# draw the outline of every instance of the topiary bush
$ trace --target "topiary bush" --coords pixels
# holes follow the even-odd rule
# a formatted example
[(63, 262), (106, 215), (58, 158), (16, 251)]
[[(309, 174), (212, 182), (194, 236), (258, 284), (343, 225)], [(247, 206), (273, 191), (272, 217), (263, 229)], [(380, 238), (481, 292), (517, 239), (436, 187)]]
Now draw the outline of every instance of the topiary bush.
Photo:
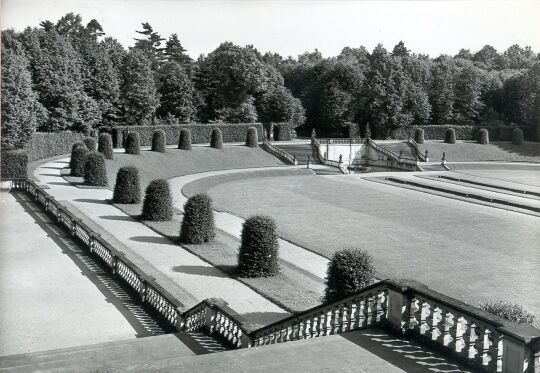
[(218, 149), (222, 149), (223, 147), (222, 133), (220, 129), (215, 127), (212, 131), (211, 136), (210, 147)]
[(91, 152), (86, 156), (86, 160), (84, 166), (84, 182), (86, 185), (97, 186), (107, 186), (108, 182), (104, 156), (100, 153), (95, 152)]
[(0, 157), (1, 161), (0, 166), (1, 174), (0, 178), (9, 180), (10, 179), (14, 179), (27, 178), (28, 155), (26, 151), (22, 149), (14, 150), (7, 150), (1, 149)]
[(214, 213), (212, 207), (212, 199), (206, 194), (198, 194), (189, 198), (184, 207), (184, 215), (181, 227), (180, 236), (180, 242), (190, 244), (198, 244), (211, 241), (215, 236), (215, 232)]
[(108, 133), (101, 133), (98, 140), (98, 152), (102, 153), (106, 159), (113, 159), (113, 153), (114, 155), (113, 149), (112, 136)]
[(512, 143), (515, 145), (521, 145), (524, 143), (524, 139), (523, 132), (520, 128), (515, 128), (512, 132)]
[(375, 271), (372, 256), (366, 251), (355, 248), (347, 248), (335, 253), (328, 265), (324, 301), (330, 303), (344, 298), (353, 295), (363, 288), (373, 283), (375, 278)]
[(508, 301), (496, 300), (496, 301), (480, 303), (479, 308), (483, 309), (483, 310), (506, 319), (519, 324), (527, 324), (532, 326), (536, 326), (535, 315), (530, 313), (521, 306), (517, 304)]
[(125, 145), (125, 152), (128, 154), (139, 155), (140, 153), (140, 138), (138, 133), (134, 132), (129, 132), (126, 138)]
[(238, 271), (240, 276), (245, 277), (267, 277), (279, 273), (279, 258), (278, 254), (279, 248), (277, 229), (276, 223), (272, 218), (262, 215), (256, 215), (249, 218), (244, 222), (241, 237), (241, 246), (239, 250), (238, 261)]
[(456, 138), (455, 134), (455, 130), (452, 128), (448, 128), (445, 133), (445, 137), (444, 142), (450, 144), (455, 144)]
[(182, 129), (180, 132), (179, 138), (178, 149), (185, 150), (191, 150), (191, 131), (188, 129)]
[(165, 133), (163, 130), (155, 130), (153, 133), (151, 150), (156, 152), (160, 152), (164, 153), (165, 151), (165, 146), (166, 142)]
[(425, 143), (424, 142), (424, 130), (420, 128), (417, 128), (415, 131), (414, 139), (416, 143), (421, 144)]
[(70, 172), (71, 176), (84, 177), (85, 169), (85, 164), (87, 156), (89, 151), (84, 144), (80, 143), (81, 144), (75, 144), (73, 147), (70, 160)]
[(487, 129), (482, 128), (482, 129), (479, 130), (479, 133), (477, 141), (478, 144), (489, 144), (489, 134)]
[(117, 175), (113, 195), (113, 202), (116, 203), (127, 204), (140, 203), (141, 199), (141, 193), (140, 186), (138, 169), (132, 166), (127, 166), (119, 168)]
[(142, 217), (144, 220), (159, 221), (167, 221), (172, 219), (173, 214), (172, 199), (169, 185), (167, 181), (163, 179), (157, 179), (150, 182), (146, 189), (144, 202), (143, 203)]
[[(73, 154), (74, 149), (78, 147), (82, 147), (86, 148), (86, 146), (83, 141), (79, 141), (75, 143), (71, 146), (71, 154)], [(72, 156), (70, 159), (69, 168), (72, 169), (73, 167), (72, 160)]]
[(94, 152), (96, 151), (96, 142), (95, 138), (91, 137), (85, 137), (83, 140), (83, 142), (89, 151)]
[(258, 135), (257, 130), (255, 127), (251, 127), (247, 129), (246, 140), (246, 146), (253, 148), (259, 147), (258, 146)]

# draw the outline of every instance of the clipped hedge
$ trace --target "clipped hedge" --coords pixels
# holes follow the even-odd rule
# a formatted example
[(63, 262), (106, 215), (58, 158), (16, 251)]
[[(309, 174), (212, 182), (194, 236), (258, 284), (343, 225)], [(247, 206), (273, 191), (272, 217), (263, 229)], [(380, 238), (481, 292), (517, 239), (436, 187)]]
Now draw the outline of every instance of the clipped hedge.
[(478, 144), (489, 144), (489, 134), (487, 129), (483, 128), (481, 129), (480, 129), (477, 141)]
[(120, 168), (117, 173), (116, 181), (113, 194), (113, 203), (128, 204), (140, 203), (141, 199), (141, 194), (139, 176), (138, 169), (133, 166), (126, 166)]
[(274, 141), (289, 141), (291, 140), (291, 136), (292, 126), (290, 123), (283, 122), (281, 123), (273, 123), (274, 139)]
[(425, 143), (424, 142), (424, 130), (421, 128), (416, 128), (415, 131), (414, 139), (416, 143), (421, 144)]
[(185, 150), (191, 150), (191, 131), (188, 129), (183, 128), (180, 132), (178, 145), (178, 149)]
[(106, 159), (113, 159), (113, 155), (114, 155), (112, 139), (111, 135), (108, 133), (102, 133), (99, 135), (98, 144), (98, 152), (102, 153)]
[(221, 130), (218, 128), (214, 128), (212, 131), (211, 135), (210, 146), (213, 148), (218, 149), (222, 149), (223, 147), (223, 139)]
[(192, 144), (209, 143), (211, 138), (211, 133), (214, 128), (219, 128), (222, 132), (224, 142), (241, 142), (245, 141), (246, 133), (249, 127), (256, 127), (258, 131), (259, 141), (262, 141), (262, 123), (256, 123), (222, 124), (217, 123), (211, 124), (205, 124), (193, 123), (195, 124), (173, 125), (135, 126), (118, 126), (106, 131), (110, 131), (112, 134), (114, 147), (124, 147), (129, 132), (135, 132), (139, 134), (141, 146), (147, 146), (151, 145), (154, 130), (160, 129), (165, 132), (167, 144), (178, 144), (181, 129), (188, 129), (191, 133)]
[(150, 183), (146, 189), (144, 203), (143, 201), (142, 219), (154, 221), (167, 221), (172, 219), (173, 213), (173, 209), (172, 198), (169, 185), (167, 181), (163, 179), (157, 179), (150, 182)]
[(479, 308), (483, 309), (483, 310), (506, 319), (519, 324), (526, 324), (531, 326), (536, 327), (536, 319), (535, 315), (530, 313), (522, 306), (515, 303), (510, 302), (501, 300), (496, 300), (496, 301), (480, 303)]
[(0, 155), (1, 161), (0, 165), (1, 171), (1, 179), (14, 179), (27, 178), (27, 168), (29, 160), (28, 152), (22, 149), (16, 150), (2, 150)]
[(246, 146), (253, 148), (259, 147), (258, 146), (258, 138), (257, 129), (254, 127), (249, 127), (246, 136)]
[(512, 143), (515, 145), (522, 145), (524, 142), (524, 138), (523, 131), (519, 128), (515, 128), (512, 132)]
[(125, 152), (126, 154), (139, 155), (140, 153), (140, 137), (138, 133), (136, 132), (130, 132), (127, 136), (125, 144)]
[(88, 153), (89, 155), (89, 150), (82, 143), (79, 147), (75, 144), (72, 151), (70, 161), (70, 176), (82, 177), (86, 176), (85, 175), (85, 164)]
[[(482, 126), (456, 125), (451, 127), (455, 129), (456, 139), (468, 141), (476, 141), (481, 128), (488, 129), (491, 141), (511, 141), (512, 139), (513, 126)], [(426, 125), (424, 126), (414, 126), (401, 128), (393, 132), (391, 137), (395, 139), (406, 139), (413, 136), (412, 135), (417, 128), (420, 128), (424, 130), (425, 139), (432, 140), (443, 140), (445, 137), (446, 129), (450, 126), (438, 125)], [(533, 140), (534, 134), (529, 128), (523, 128), (524, 137)]]
[(159, 129), (158, 129), (153, 132), (152, 141), (152, 145), (151, 149), (152, 151), (164, 153), (165, 152), (166, 136), (164, 131)]
[(444, 142), (450, 144), (455, 144), (456, 140), (456, 136), (454, 128), (447, 128), (445, 134)]
[(212, 207), (212, 199), (206, 194), (198, 194), (189, 198), (184, 207), (184, 215), (181, 227), (180, 236), (180, 242), (188, 244), (199, 244), (213, 240), (215, 236), (215, 232), (214, 213)]
[(72, 169), (74, 168), (73, 159), (73, 154), (74, 150), (78, 147), (81, 147), (86, 148), (86, 145), (84, 144), (85, 143), (81, 141), (73, 144), (71, 148), (69, 168)]
[(85, 139), (85, 134), (67, 131), (61, 132), (39, 132), (33, 133), (28, 144), (27, 144), (25, 148), (28, 154), (28, 158), (29, 162), (60, 155), (70, 154), (72, 145), (77, 142), (81, 142)]
[(96, 139), (92, 137), (85, 137), (83, 140), (83, 142), (87, 148), (89, 150), (95, 153), (97, 144), (96, 143)]
[[(100, 153), (94, 152), (90, 152), (86, 157), (84, 168), (84, 184), (92, 186), (107, 186), (108, 182), (104, 156)], [(75, 150), (81, 149), (80, 147)]]
[(239, 250), (238, 261), (238, 272), (241, 277), (267, 277), (279, 273), (279, 254), (278, 256), (279, 246), (276, 222), (270, 217), (262, 215), (256, 215), (249, 218), (244, 222), (241, 237), (241, 246)]
[(367, 252), (363, 250), (355, 248), (348, 248), (340, 251), (335, 252), (328, 265), (326, 280), (326, 287), (324, 301), (330, 303), (350, 296), (356, 293), (364, 287), (373, 283), (375, 278), (375, 271), (372, 256)]

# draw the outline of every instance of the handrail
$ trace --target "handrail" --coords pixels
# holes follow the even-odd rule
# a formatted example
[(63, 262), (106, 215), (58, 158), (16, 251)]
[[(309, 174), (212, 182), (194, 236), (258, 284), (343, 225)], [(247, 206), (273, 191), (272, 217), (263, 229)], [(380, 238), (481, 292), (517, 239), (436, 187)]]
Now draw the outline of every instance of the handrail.
[(343, 166), (343, 164), (337, 161), (331, 160), (320, 155), (320, 144), (321, 146), (319, 139), (312, 137), (311, 140), (312, 154), (313, 152), (314, 159), (324, 165), (325, 165), (338, 168), (343, 174), (347, 173)]
[(284, 160), (288, 163), (292, 165), (297, 165), (297, 160), (293, 156), (281, 149), (274, 146), (265, 138), (264, 137), (263, 142), (261, 147), (268, 152)]
[(331, 303), (317, 306), (266, 326), (258, 328), (229, 307), (226, 302), (218, 298), (207, 299), (186, 310), (182, 303), (146, 274), (102, 237), (34, 182), (29, 180), (13, 180), (13, 189), (23, 190), (32, 195), (37, 203), (53, 216), (89, 249), (90, 253), (98, 257), (112, 273), (118, 276), (139, 295), (141, 302), (149, 304), (169, 325), (177, 330), (191, 331), (201, 329), (221, 336), (236, 348), (264, 345), (342, 333), (375, 326), (386, 327), (429, 346), (448, 352), (449, 357), (490, 372), (532, 372), (540, 363), (540, 330), (530, 326), (516, 324), (437, 292), (418, 282), (407, 281), (383, 280), (366, 287), (350, 297)]
[(386, 155), (391, 158), (397, 162), (399, 162), (399, 156), (385, 147), (380, 146), (374, 142), (371, 138), (367, 138), (366, 144), (373, 147), (376, 150)]
[(421, 152), (419, 150), (417, 142), (413, 139), (412, 138), (408, 138), (407, 140), (407, 144), (411, 147), (413, 148), (414, 152), (419, 160), (422, 162), (426, 162), (426, 158), (424, 154), (421, 154)]

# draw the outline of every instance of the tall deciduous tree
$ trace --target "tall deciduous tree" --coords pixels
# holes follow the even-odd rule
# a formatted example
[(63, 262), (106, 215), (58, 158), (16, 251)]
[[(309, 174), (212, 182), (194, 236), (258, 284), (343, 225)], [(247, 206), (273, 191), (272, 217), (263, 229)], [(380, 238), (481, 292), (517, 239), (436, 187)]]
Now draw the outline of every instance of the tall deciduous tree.
[(165, 117), (169, 115), (175, 117), (181, 123), (188, 123), (193, 119), (196, 112), (195, 106), (193, 101), (194, 92), (194, 88), (192, 83), (188, 76), (180, 64), (176, 62), (168, 62), (162, 68), (160, 72), (159, 83), (159, 87), (158, 91), (161, 97), (161, 103), (158, 109), (158, 115)]

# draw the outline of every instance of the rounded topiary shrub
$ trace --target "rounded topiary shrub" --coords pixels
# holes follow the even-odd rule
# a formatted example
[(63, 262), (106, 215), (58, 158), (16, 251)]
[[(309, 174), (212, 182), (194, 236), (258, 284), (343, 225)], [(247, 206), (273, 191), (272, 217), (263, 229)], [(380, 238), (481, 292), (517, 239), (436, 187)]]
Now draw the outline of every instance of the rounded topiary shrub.
[(160, 152), (165, 153), (166, 136), (164, 131), (162, 130), (156, 130), (153, 132), (152, 141), (152, 145), (151, 150), (156, 152)]
[(143, 204), (142, 217), (144, 220), (161, 221), (167, 221), (172, 219), (173, 214), (172, 199), (169, 185), (167, 181), (163, 179), (156, 179), (151, 182), (146, 189), (145, 198)]
[(108, 182), (104, 156), (100, 153), (94, 152), (90, 152), (86, 157), (84, 169), (84, 182), (86, 185), (97, 186), (107, 186)]
[(84, 143), (80, 142), (79, 143), (75, 143), (72, 147), (71, 155), (70, 160), (70, 176), (84, 177), (84, 166), (86, 157), (89, 152)]
[(108, 133), (103, 133), (99, 135), (98, 144), (98, 152), (102, 153), (106, 159), (113, 159), (113, 153), (114, 155), (113, 149), (112, 136)]
[(257, 129), (254, 127), (249, 127), (247, 131), (246, 138), (246, 146), (254, 148), (258, 147), (258, 136)]
[(375, 276), (375, 271), (372, 256), (367, 252), (363, 250), (355, 248), (348, 248), (335, 253), (328, 265), (326, 281), (325, 302), (333, 302), (345, 298), (354, 294), (363, 288), (373, 283)]
[(132, 166), (127, 166), (120, 168), (117, 174), (113, 195), (113, 203), (127, 204), (140, 203), (141, 199), (141, 193), (140, 186), (138, 169)]
[(179, 138), (178, 149), (185, 150), (191, 150), (191, 133), (189, 129), (181, 129)]
[(455, 134), (455, 130), (452, 128), (448, 128), (445, 133), (445, 137), (444, 142), (450, 144), (455, 144), (456, 138)]
[(211, 136), (210, 147), (218, 149), (222, 149), (223, 147), (222, 131), (218, 128), (214, 128), (212, 131)]
[(184, 215), (181, 227), (180, 236), (180, 240), (182, 243), (193, 244), (198, 244), (211, 241), (215, 236), (215, 232), (214, 215), (212, 207), (212, 199), (206, 194), (197, 194), (197, 195), (190, 197), (184, 206)]
[(417, 128), (416, 130), (415, 128), (415, 133), (414, 138), (415, 142), (419, 144), (423, 144), (424, 142), (424, 130), (421, 128)]
[(479, 131), (477, 142), (479, 144), (489, 144), (489, 134), (487, 129), (482, 128)]
[(93, 152), (96, 151), (96, 142), (95, 138), (91, 137), (87, 137), (83, 139), (83, 142), (88, 149), (89, 150)]
[(524, 143), (524, 139), (523, 132), (520, 128), (515, 128), (512, 132), (512, 143), (515, 145), (521, 145)]
[(140, 137), (138, 133), (134, 132), (130, 132), (127, 136), (125, 142), (125, 152), (128, 154), (139, 155), (140, 153)]
[(511, 321), (520, 324), (527, 324), (532, 326), (536, 326), (535, 315), (530, 313), (522, 306), (508, 301), (496, 300), (496, 301), (480, 303), (479, 308), (483, 309), (483, 310)]
[(244, 222), (241, 237), (241, 245), (238, 257), (238, 271), (240, 276), (245, 277), (267, 277), (279, 273), (279, 259), (278, 255), (279, 247), (277, 229), (275, 222), (272, 218), (261, 215), (256, 215), (249, 218)]

